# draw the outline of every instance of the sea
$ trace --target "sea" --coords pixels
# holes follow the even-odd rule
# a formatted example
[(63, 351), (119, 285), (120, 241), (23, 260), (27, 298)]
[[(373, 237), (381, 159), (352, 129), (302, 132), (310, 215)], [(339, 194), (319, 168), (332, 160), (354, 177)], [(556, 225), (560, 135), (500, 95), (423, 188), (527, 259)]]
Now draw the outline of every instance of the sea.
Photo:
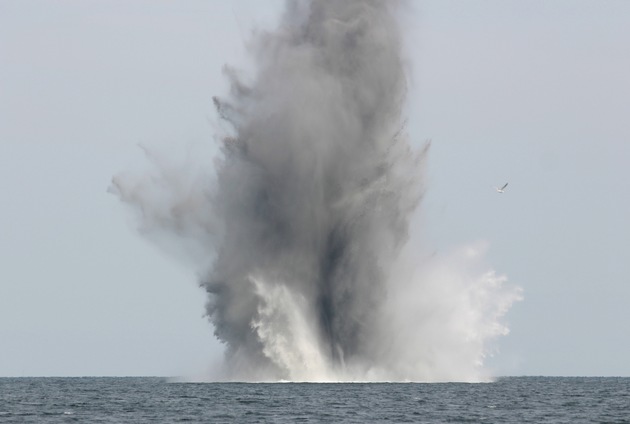
[(298, 423), (302, 422), (325, 423), (610, 423), (630, 423), (630, 378), (504, 377), (488, 383), (185, 383), (163, 378), (142, 378), (85, 377), (81, 378), (0, 378), (0, 423)]

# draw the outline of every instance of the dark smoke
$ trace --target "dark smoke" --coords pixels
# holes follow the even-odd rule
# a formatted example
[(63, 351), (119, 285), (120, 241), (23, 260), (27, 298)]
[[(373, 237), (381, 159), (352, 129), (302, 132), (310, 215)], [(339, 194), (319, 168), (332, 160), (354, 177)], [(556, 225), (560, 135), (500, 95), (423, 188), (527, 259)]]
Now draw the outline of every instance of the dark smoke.
[(264, 34), (257, 42), (256, 57), (259, 67), (256, 81), (249, 87), (234, 79), (231, 99), (215, 101), (220, 115), (234, 126), (235, 137), (224, 140), (224, 157), (218, 169), (219, 181), (216, 204), (227, 233), (218, 248), (217, 259), (203, 284), (214, 297), (208, 309), (218, 336), (240, 360), (271, 366), (258, 336), (249, 326), (258, 319), (259, 296), (252, 289), (251, 274), (268, 282), (280, 281), (311, 301), (322, 344), (333, 362), (367, 356), (366, 344), (372, 324), (385, 293), (384, 276), (394, 254), (406, 237), (409, 215), (418, 199), (414, 167), (416, 155), (410, 150), (401, 129), (401, 112), (407, 86), (400, 53), (401, 39), (391, 10), (392, 2), (374, 1), (318, 1), (307, 4), (290, 3), (278, 32)]
[(409, 236), (409, 220), (422, 195), (422, 162), (428, 148), (418, 151), (410, 147), (402, 116), (407, 87), (400, 32), (395, 16), (399, 3), (392, 0), (317, 0), (289, 2), (277, 30), (258, 34), (251, 44), (257, 70), (251, 83), (243, 82), (232, 69), (226, 71), (232, 86), (227, 98), (213, 98), (218, 114), (231, 127), (223, 139), (214, 177), (188, 178), (187, 174), (160, 166), (160, 173), (144, 181), (117, 176), (112, 185), (121, 198), (142, 211), (142, 228), (148, 235), (167, 232), (178, 236), (202, 265), (200, 282), (209, 295), (207, 313), (218, 339), (226, 344), (226, 359), (230, 379), (368, 379), (370, 370), (384, 370), (378, 378), (424, 378), (415, 362), (396, 374), (387, 363), (405, 357), (389, 334), (395, 331), (393, 298), (392, 269)]

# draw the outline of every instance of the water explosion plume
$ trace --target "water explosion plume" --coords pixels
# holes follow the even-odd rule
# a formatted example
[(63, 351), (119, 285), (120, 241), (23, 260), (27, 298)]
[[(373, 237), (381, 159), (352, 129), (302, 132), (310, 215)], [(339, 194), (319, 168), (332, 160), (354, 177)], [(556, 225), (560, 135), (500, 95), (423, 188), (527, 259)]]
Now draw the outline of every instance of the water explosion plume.
[(289, 1), (278, 29), (258, 34), (252, 45), (256, 68), (254, 80), (245, 84), (232, 69), (226, 72), (232, 84), (228, 97), (214, 100), (219, 116), (230, 124), (230, 133), (221, 138), (221, 151), (215, 163), (213, 176), (191, 177), (156, 160), (157, 170), (150, 178), (115, 177), (111, 188), (126, 202), (136, 205), (142, 213), (141, 229), (147, 234), (170, 234), (197, 260), (201, 285), (208, 293), (207, 313), (218, 339), (225, 343), (227, 378), (245, 380), (475, 380), (484, 378), (482, 365), (487, 341), (508, 331), (498, 321), (519, 294), (502, 286), (504, 278), (477, 271), (469, 250), (446, 259), (409, 260), (410, 217), (421, 199), (423, 163), (429, 147), (413, 150), (404, 129), (402, 114), (407, 87), (400, 34), (395, 14), (399, 2), (370, 0)]

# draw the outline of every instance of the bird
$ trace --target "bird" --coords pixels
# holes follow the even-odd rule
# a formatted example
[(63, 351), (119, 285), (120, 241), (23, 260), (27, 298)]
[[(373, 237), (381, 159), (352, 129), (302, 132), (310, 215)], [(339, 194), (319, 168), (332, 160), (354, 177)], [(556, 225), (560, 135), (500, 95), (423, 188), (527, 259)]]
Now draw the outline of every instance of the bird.
[(504, 193), (505, 190), (508, 184), (509, 183), (505, 183), (502, 187), (498, 188), (500, 187), (495, 187), (496, 191), (499, 193)]

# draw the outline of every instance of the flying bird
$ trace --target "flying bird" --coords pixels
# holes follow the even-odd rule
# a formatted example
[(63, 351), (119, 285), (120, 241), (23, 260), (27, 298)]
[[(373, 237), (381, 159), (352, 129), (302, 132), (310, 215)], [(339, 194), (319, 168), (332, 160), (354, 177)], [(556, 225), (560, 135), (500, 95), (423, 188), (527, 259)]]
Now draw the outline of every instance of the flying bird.
[(495, 187), (496, 191), (499, 193), (504, 193), (506, 186), (507, 188), (508, 183), (505, 183), (502, 187), (498, 188), (500, 187)]

